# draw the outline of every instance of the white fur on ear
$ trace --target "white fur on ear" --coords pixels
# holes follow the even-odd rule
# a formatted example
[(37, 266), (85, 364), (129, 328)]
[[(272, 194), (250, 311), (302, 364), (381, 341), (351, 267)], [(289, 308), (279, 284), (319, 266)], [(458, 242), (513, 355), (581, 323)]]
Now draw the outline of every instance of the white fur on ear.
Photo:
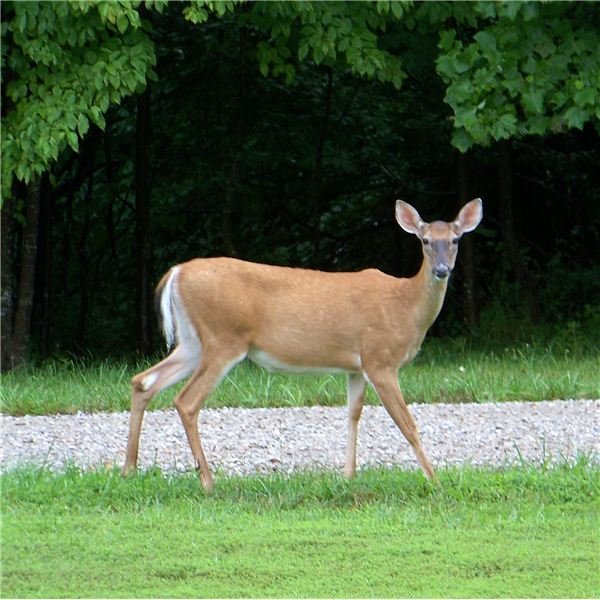
[(399, 224), (406, 232), (418, 235), (423, 227), (424, 223), (416, 209), (409, 204), (401, 200), (396, 200), (396, 219)]
[(463, 234), (474, 230), (479, 224), (483, 216), (482, 201), (479, 197), (464, 205), (456, 219), (454, 224)]

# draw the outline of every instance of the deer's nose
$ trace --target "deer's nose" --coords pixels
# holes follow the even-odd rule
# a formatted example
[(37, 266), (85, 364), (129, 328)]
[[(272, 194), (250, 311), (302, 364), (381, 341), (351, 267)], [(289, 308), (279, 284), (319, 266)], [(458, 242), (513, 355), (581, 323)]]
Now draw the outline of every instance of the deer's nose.
[(448, 277), (450, 273), (450, 268), (446, 265), (437, 265), (434, 269), (434, 275), (435, 275), (437, 279), (444, 279)]

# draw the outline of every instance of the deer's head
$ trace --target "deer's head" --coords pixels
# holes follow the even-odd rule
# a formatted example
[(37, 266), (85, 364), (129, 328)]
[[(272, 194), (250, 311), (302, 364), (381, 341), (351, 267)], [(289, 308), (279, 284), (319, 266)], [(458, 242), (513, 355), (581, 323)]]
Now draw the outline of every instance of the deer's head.
[(421, 241), (425, 258), (428, 262), (434, 276), (439, 280), (444, 280), (449, 276), (455, 265), (459, 241), (463, 234), (474, 230), (480, 222), (483, 216), (481, 199), (477, 198), (467, 203), (460, 211), (456, 219), (452, 222), (436, 221), (429, 223), (424, 222), (415, 208), (409, 204), (400, 200), (396, 201), (396, 218), (401, 227), (409, 233), (415, 234)]

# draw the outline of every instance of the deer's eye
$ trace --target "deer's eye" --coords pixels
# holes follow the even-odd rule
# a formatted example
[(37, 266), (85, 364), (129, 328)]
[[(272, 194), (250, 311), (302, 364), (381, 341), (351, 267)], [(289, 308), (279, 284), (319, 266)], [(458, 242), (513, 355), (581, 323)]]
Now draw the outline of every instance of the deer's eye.
[(452, 240), (452, 244), (457, 245), (458, 245), (459, 241), (459, 238), (453, 238)]
[(422, 242), (424, 245), (428, 245), (430, 243), (429, 239), (425, 238), (424, 239), (423, 237)]

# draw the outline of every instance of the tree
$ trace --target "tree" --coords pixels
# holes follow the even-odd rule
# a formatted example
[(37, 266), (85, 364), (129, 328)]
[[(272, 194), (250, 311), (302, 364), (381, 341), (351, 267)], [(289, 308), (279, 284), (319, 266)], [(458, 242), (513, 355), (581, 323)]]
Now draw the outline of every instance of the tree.
[(600, 131), (600, 21), (596, 7), (579, 3), (504, 3), (476, 2), (466, 6), (458, 3), (452, 15), (456, 24), (441, 32), (439, 46), (442, 51), (437, 60), (437, 71), (447, 85), (445, 100), (453, 109), (453, 127), (452, 142), (462, 153), (475, 145), (487, 146), (497, 141), (500, 214), (506, 253), (526, 300), (531, 318), (537, 320), (540, 312), (535, 292), (535, 281), (522, 258), (516, 233), (510, 140), (565, 131), (572, 128), (581, 129), (589, 121)]
[[(2, 198), (6, 199), (12, 194), (14, 180), (21, 180), (29, 186), (28, 203), (38, 202), (39, 178), (67, 147), (78, 150), (80, 138), (86, 135), (91, 123), (103, 128), (105, 124), (104, 116), (110, 104), (120, 102), (126, 95), (142, 90), (155, 62), (153, 47), (143, 28), (138, 9), (140, 2), (56, 2), (3, 2), (2, 7), (2, 59), (3, 85), (2, 146)], [(17, 300), (13, 335), (16, 342), (12, 359), (13, 364), (23, 363), (25, 349), (20, 340), (27, 339), (30, 320), (33, 275), (22, 269)], [(28, 206), (26, 227), (33, 230), (25, 257), (36, 252), (38, 211), (32, 211)], [(4, 322), (13, 320), (13, 315), (3, 311)], [(148, 3), (160, 7), (164, 2)], [(22, 261), (23, 268), (29, 261)]]
[[(381, 47), (381, 37), (393, 24), (425, 28), (442, 24), (437, 71), (447, 84), (446, 102), (453, 108), (453, 143), (463, 151), (473, 145), (530, 134), (539, 135), (600, 120), (600, 39), (598, 14), (594, 6), (562, 3), (427, 3), (415, 6), (407, 2), (354, 3), (350, 2), (255, 2), (249, 10), (238, 11), (239, 22), (257, 28), (265, 38), (257, 41), (256, 56), (261, 73), (293, 79), (298, 61), (312, 60), (316, 65), (346, 65), (352, 73), (392, 83), (399, 90), (406, 75), (399, 56)], [(77, 150), (78, 138), (86, 134), (91, 121), (102, 128), (108, 105), (120, 102), (128, 94), (142, 92), (155, 62), (154, 48), (140, 14), (141, 1), (46, 3), (5, 1), (2, 6), (3, 68), (6, 99), (10, 105), (3, 116), (3, 198), (8, 196), (13, 176), (27, 183), (44, 172), (67, 146)], [(196, 0), (182, 10), (186, 19), (199, 25), (215, 14), (221, 16), (237, 10), (240, 2)], [(144, 1), (145, 8), (162, 11), (167, 3), (163, 0)]]
[[(593, 13), (586, 5), (494, 3), (219, 2), (199, 0), (183, 4), (159, 2), (3, 3), (3, 217), (3, 324), (14, 311), (23, 270), (25, 227), (35, 230), (29, 199), (43, 203), (39, 215), (42, 238), (53, 255), (44, 264), (52, 273), (38, 278), (33, 310), (54, 322), (43, 334), (73, 351), (73, 339), (106, 350), (149, 346), (148, 289), (167, 265), (192, 256), (227, 253), (262, 261), (350, 269), (376, 265), (390, 272), (410, 274), (419, 251), (394, 233), (389, 205), (392, 195), (416, 201), (428, 217), (452, 218), (457, 206), (457, 188), (466, 201), (469, 188), (486, 199), (486, 225), (460, 259), (471, 259), (462, 272), (469, 292), (477, 291), (484, 306), (492, 293), (472, 278), (488, 268), (490, 253), (483, 238), (501, 230), (522, 245), (525, 232), (519, 211), (531, 208), (512, 204), (521, 165), (534, 172), (537, 163), (524, 150), (535, 132), (534, 114), (527, 112), (526, 66), (557, 77), (543, 94), (543, 116), (550, 124), (541, 135), (575, 126), (572, 99), (557, 109), (562, 80), (568, 90), (595, 75)], [(562, 72), (555, 72), (552, 53), (543, 56), (532, 41), (552, 39), (554, 55), (563, 53), (557, 31), (574, 35), (575, 45)], [(486, 188), (498, 163), (493, 150), (480, 150), (509, 136), (523, 158), (504, 145), (509, 157), (499, 176), (506, 185)], [(588, 125), (582, 135), (568, 133), (570, 141), (587, 136), (593, 117), (587, 92), (580, 98)], [(510, 41), (513, 27), (531, 40), (528, 57)], [(458, 161), (450, 143), (454, 127), (454, 145), (471, 153)], [(477, 322), (476, 302), (468, 305), (469, 323)], [(575, 180), (563, 195), (569, 199), (582, 186)], [(543, 172), (536, 175), (542, 186), (557, 185)], [(560, 165), (560, 155), (546, 155), (553, 165)], [(448, 322), (461, 309), (449, 305)], [(587, 213), (585, 207), (576, 214), (580, 224)], [(507, 76), (515, 64), (523, 73)], [(42, 330), (33, 318), (36, 340)], [(152, 96), (143, 91), (152, 79)], [(518, 248), (511, 261), (523, 258)]]
[(600, 127), (600, 18), (596, 5), (583, 3), (474, 2), (466, 12), (464, 6), (459, 6), (454, 17), (460, 26), (450, 27), (441, 32), (439, 46), (442, 51), (437, 61), (438, 72), (447, 85), (445, 100), (453, 109), (453, 144), (463, 152), (475, 144), (488, 145), (493, 141), (565, 131), (570, 128), (581, 129), (588, 120)]
[[(118, 103), (127, 95), (143, 89), (155, 60), (153, 46), (144, 31), (138, 10), (139, 2), (56, 2), (6, 2), (2, 3), (3, 73), (8, 111), (3, 117), (2, 140), (3, 157), (2, 176), (2, 196), (8, 196), (14, 176), (27, 183), (43, 173), (68, 145), (77, 151), (79, 138), (86, 134), (91, 123), (104, 128), (104, 114), (111, 103)], [(158, 6), (165, 3), (149, 3)]]
[[(143, 92), (156, 60), (148, 22), (141, 17), (143, 9), (163, 11), (165, 0), (141, 1), (93, 2), (48, 3), (38, 2), (5, 2), (2, 6), (2, 47), (4, 108), (2, 134), (2, 199), (10, 199), (15, 181), (21, 181), (31, 188), (26, 195), (29, 203), (39, 203), (39, 177), (49, 170), (67, 148), (77, 151), (91, 124), (104, 129), (107, 110), (130, 94)], [(286, 62), (291, 51), (284, 45), (297, 21), (300, 25), (299, 59), (305, 59), (310, 54), (317, 63), (334, 61), (339, 51), (354, 72), (400, 84), (402, 73), (397, 59), (377, 47), (377, 35), (372, 31), (386, 27), (384, 13), (401, 14), (403, 9), (382, 2), (376, 7), (350, 9), (345, 3), (333, 8), (320, 5), (276, 3), (269, 5), (255, 4), (251, 10), (240, 10), (240, 20), (270, 33), (275, 45), (269, 51), (267, 42), (258, 43), (258, 56), (261, 72), (292, 77), (294, 67)], [(149, 170), (142, 141), (147, 139), (149, 117), (147, 101), (138, 103), (137, 235), (136, 239), (138, 272), (136, 282), (139, 345), (144, 351), (149, 348), (148, 328), (149, 232), (148, 187), (144, 173)], [(28, 207), (28, 252), (22, 257), (31, 256), (34, 262), (22, 260), (22, 266), (31, 265), (32, 272), (20, 274), (14, 331), (12, 298), (3, 297), (3, 320), (12, 326), (4, 328), (18, 340), (26, 340), (30, 323), (39, 208)], [(195, 23), (205, 22), (212, 13), (221, 16), (236, 9), (235, 2), (211, 2), (198, 0), (183, 9), (184, 18)], [(82, 288), (78, 339), (82, 339), (89, 295)], [(238, 160), (234, 160), (229, 196), (234, 192)], [(92, 198), (93, 177), (90, 173), (87, 197)], [(223, 231), (227, 234), (229, 217), (226, 210)], [(13, 356), (12, 364), (23, 362), (23, 356)], [(25, 348), (19, 343), (17, 353), (22, 354)], [(13, 254), (2, 252), (6, 261)]]

